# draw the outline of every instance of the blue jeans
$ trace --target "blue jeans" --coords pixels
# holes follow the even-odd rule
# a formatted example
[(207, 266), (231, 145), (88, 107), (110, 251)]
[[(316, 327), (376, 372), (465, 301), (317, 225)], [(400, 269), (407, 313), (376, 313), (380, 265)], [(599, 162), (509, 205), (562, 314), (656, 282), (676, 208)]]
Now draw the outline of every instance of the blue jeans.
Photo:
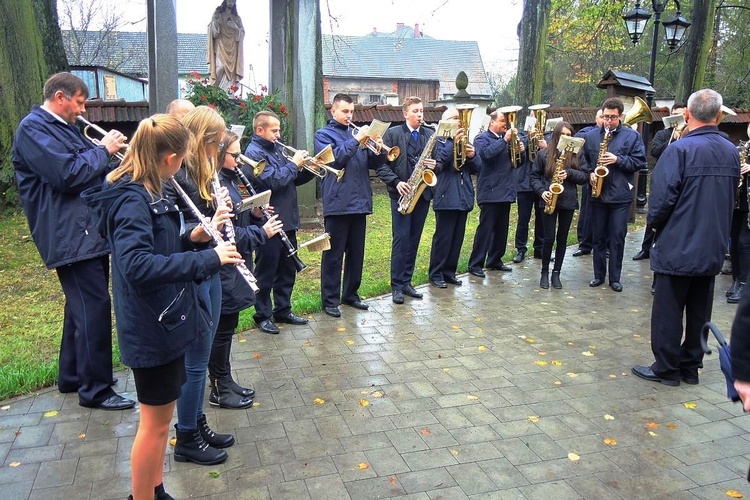
[(197, 418), (203, 414), (203, 404), (205, 393), (207, 370), (213, 340), (218, 324), (221, 308), (222, 295), (220, 278), (218, 273), (203, 282), (198, 286), (198, 292), (208, 306), (212, 321), (212, 331), (195, 344), (189, 348), (185, 355), (186, 382), (182, 385), (182, 392), (176, 403), (178, 418), (177, 428), (181, 431), (189, 431), (197, 428)]

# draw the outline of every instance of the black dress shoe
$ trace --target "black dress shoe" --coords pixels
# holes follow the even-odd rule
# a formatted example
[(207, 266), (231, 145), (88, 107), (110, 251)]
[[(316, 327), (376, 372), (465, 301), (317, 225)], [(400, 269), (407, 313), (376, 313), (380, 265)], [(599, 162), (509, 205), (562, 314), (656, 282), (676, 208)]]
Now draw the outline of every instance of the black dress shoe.
[(486, 275), (484, 271), (480, 269), (476, 270), (471, 270), (470, 268), (469, 273), (473, 275), (481, 278), (485, 278), (487, 276)]
[(622, 292), (623, 288), (620, 282), (614, 281), (616, 282), (611, 282), (609, 285), (612, 290), (616, 292)]
[(98, 404), (88, 404), (80, 403), (80, 406), (110, 411), (125, 410), (135, 406), (135, 401), (121, 396), (117, 394), (115, 394)]
[(521, 250), (514, 256), (513, 261), (515, 263), (521, 263), (524, 259), (525, 255), (525, 251)]
[(348, 305), (351, 307), (361, 310), (367, 310), (369, 309), (369, 305), (365, 303), (358, 299), (356, 300), (348, 301), (344, 301), (344, 304)]
[(340, 317), (341, 313), (338, 307), (325, 307), (324, 310), (325, 314), (326, 314), (333, 317)]
[(662, 379), (652, 371), (651, 367), (639, 365), (634, 365), (631, 370), (633, 374), (643, 379), (655, 382), (660, 382), (665, 385), (672, 386), (677, 386), (681, 385), (679, 380)]
[(424, 295), (416, 291), (412, 285), (407, 285), (402, 289), (402, 293), (407, 296), (418, 299), (422, 299)]
[(117, 384), (119, 380), (118, 378), (114, 377), (113, 376), (112, 382), (111, 380), (110, 386), (113, 386)]
[(392, 293), (392, 299), (395, 304), (403, 304), (404, 302), (404, 297), (402, 291), (398, 290), (394, 290)]
[(692, 385), (698, 385), (699, 383), (699, 378), (697, 372), (693, 374), (687, 374), (685, 373), (681, 374), (681, 380), (687, 384)]
[(592, 287), (596, 287), (601, 286), (604, 282), (604, 280), (603, 279), (595, 278), (589, 282), (589, 286)]
[(432, 280), (431, 278), (430, 283), (431, 285), (436, 287), (439, 288), (447, 288), (447, 284), (445, 281), (441, 280)]
[(457, 286), (461, 286), (462, 285), (462, 281), (458, 279), (454, 276), (446, 276), (445, 278), (445, 282), (449, 284)]
[(257, 324), (261, 331), (270, 334), (278, 334), (280, 331), (278, 327), (270, 319), (266, 319)]
[(590, 250), (582, 250), (580, 249), (571, 254), (575, 257), (577, 257), (585, 255), (589, 255), (591, 252)]
[(292, 313), (290, 313), (285, 316), (275, 316), (273, 320), (277, 323), (284, 323), (294, 325), (303, 325), (308, 324), (308, 320), (305, 318), (296, 315)]
[(647, 259), (649, 258), (649, 254), (648, 252), (640, 251), (631, 259), (635, 261)]
[(499, 271), (508, 272), (512, 271), (512, 267), (509, 266), (501, 263), (499, 266), (495, 265), (486, 267), (489, 270), (495, 270)]

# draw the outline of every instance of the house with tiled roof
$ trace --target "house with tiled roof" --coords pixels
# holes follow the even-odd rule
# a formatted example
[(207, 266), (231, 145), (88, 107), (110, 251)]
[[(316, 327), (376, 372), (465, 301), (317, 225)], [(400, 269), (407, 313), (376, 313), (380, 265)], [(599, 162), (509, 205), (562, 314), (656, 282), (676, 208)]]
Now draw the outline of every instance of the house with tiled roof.
[(492, 93), (477, 42), (465, 41), (441, 40), (425, 35), (416, 24), (413, 28), (399, 23), (395, 31), (388, 33), (380, 33), (376, 30), (364, 36), (323, 35), (322, 43), (323, 61), (324, 99), (329, 102), (337, 92), (348, 93), (360, 104), (399, 104), (406, 97), (416, 95), (426, 102), (451, 98), (456, 91), (455, 84), (456, 75), (462, 70), (467, 74), (469, 81), (467, 92), (473, 96), (490, 98)]

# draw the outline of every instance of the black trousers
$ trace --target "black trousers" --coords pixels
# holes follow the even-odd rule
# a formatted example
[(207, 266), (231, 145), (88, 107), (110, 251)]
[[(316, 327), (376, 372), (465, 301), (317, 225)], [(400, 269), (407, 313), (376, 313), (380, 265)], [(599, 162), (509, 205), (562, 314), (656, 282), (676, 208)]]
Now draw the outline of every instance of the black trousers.
[[(321, 297), (323, 307), (337, 307), (341, 300), (348, 302), (359, 300), (358, 290), (362, 280), (365, 245), (366, 223), (366, 214), (347, 214), (326, 216), (324, 222), (326, 231), (330, 236), (331, 248), (322, 253), (321, 264)], [(343, 296), (341, 292), (342, 268), (343, 266)]]
[(115, 394), (111, 387), (112, 379), (112, 331), (111, 302), (109, 292), (109, 256), (104, 256), (55, 268), (65, 296), (64, 320), (59, 358), (59, 372), (58, 387), (61, 392), (78, 392), (79, 403), (93, 405), (100, 403)]
[[(663, 379), (678, 380), (682, 376), (697, 377), (697, 369), (702, 366), (703, 352), (700, 343), (701, 330), (705, 323), (711, 320), (715, 276), (678, 276), (655, 273), (655, 291), (653, 301), (651, 321), (651, 345), (655, 360), (651, 367), (654, 373)], [(683, 314), (686, 320), (683, 341)]]
[(542, 217), (544, 209), (539, 206), (539, 197), (532, 191), (517, 192), (517, 199), (518, 217), (515, 240), (515, 247), (518, 251), (528, 252), (527, 246), (530, 220), (532, 212), (533, 211), (535, 217), (534, 228), (534, 240), (533, 247), (535, 255), (542, 253), (543, 227)]
[(460, 253), (464, 238), (468, 211), (454, 210), (435, 210), (436, 226), (432, 241), (429, 269), (429, 279), (436, 281), (442, 281), (447, 277), (455, 277)]
[(655, 234), (651, 225), (647, 223), (644, 233), (641, 249), (641, 251), (648, 255), (653, 244), (654, 240), (654, 236)]
[(542, 217), (544, 227), (544, 231), (542, 255), (542, 271), (547, 273), (550, 264), (553, 244), (556, 243), (555, 259), (553, 271), (560, 271), (565, 256), (567, 245), (567, 240), (574, 213), (574, 210), (557, 209), (551, 214), (543, 214)]
[(479, 224), (476, 231), (472, 250), (469, 261), (469, 270), (480, 270), (484, 267), (500, 267), (507, 243), (511, 202), (499, 202), (497, 203), (483, 203), (480, 207)]
[[(627, 232), (627, 223), (630, 204), (625, 202), (620, 204), (591, 204), (591, 218), (593, 238), (593, 261), (595, 278), (603, 280), (609, 270), (609, 282), (620, 282), (621, 276), (625, 239)], [(607, 253), (609, 249), (609, 265), (607, 265)]]
[(223, 378), (229, 374), (232, 339), (238, 324), (239, 312), (221, 314), (219, 320), (216, 333), (213, 340), (208, 365), (209, 375), (211, 379)]
[[(254, 273), (260, 290), (256, 297), (254, 320), (258, 323), (271, 318), (272, 314), (277, 317), (288, 315), (291, 311), (291, 296), (296, 277), (296, 270), (293, 260), (287, 257), (287, 249), (280, 237), (274, 237), (267, 240), (265, 244), (259, 247), (256, 253), (256, 257)], [(296, 230), (285, 231), (292, 246), (297, 247)], [(271, 302), (271, 295), (273, 291), (273, 310)]]
[(748, 212), (744, 212), (739, 210), (734, 210), (732, 219), (730, 236), (731, 240), (730, 251), (733, 278), (742, 282), (746, 283), (750, 269), (750, 228), (748, 228)]
[(577, 226), (577, 237), (580, 250), (591, 251), (593, 247), (592, 225), (591, 216), (591, 187), (589, 183), (587, 183), (581, 186), (581, 206)]
[(410, 286), (415, 266), (416, 256), (424, 225), (429, 209), (430, 202), (420, 195), (413, 211), (409, 214), (404, 215), (399, 212), (397, 200), (391, 199), (392, 228), (391, 281), (392, 290), (402, 290), (404, 286)]

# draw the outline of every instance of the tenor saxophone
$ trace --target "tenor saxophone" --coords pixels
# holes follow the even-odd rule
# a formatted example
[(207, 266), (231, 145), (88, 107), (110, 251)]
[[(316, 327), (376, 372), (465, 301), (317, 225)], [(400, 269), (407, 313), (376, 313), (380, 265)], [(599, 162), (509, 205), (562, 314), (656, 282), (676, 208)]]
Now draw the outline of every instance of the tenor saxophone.
[(600, 144), (599, 152), (597, 160), (597, 165), (594, 170), (596, 177), (595, 185), (592, 190), (591, 197), (597, 198), (601, 196), (604, 178), (609, 174), (609, 169), (603, 164), (604, 156), (607, 152), (608, 144), (611, 138), (611, 132), (609, 128), (605, 128), (604, 138)]
[[(438, 133), (434, 132), (430, 137), (416, 164), (412, 173), (407, 183), (410, 188), (409, 192), (405, 195), (401, 196), (398, 201), (398, 211), (405, 215), (411, 213), (414, 209), (422, 193), (427, 186), (434, 187), (437, 182), (437, 176), (432, 170), (428, 169), (425, 162), (430, 156), (436, 144), (438, 137)], [(425, 123), (421, 126), (427, 126)]]
[(546, 214), (550, 214), (554, 213), (558, 196), (563, 193), (564, 189), (562, 182), (560, 182), (560, 173), (562, 172), (566, 158), (566, 153), (562, 152), (555, 162), (555, 168), (549, 189), (551, 193), (551, 197), (549, 201), (545, 203), (544, 212)]

